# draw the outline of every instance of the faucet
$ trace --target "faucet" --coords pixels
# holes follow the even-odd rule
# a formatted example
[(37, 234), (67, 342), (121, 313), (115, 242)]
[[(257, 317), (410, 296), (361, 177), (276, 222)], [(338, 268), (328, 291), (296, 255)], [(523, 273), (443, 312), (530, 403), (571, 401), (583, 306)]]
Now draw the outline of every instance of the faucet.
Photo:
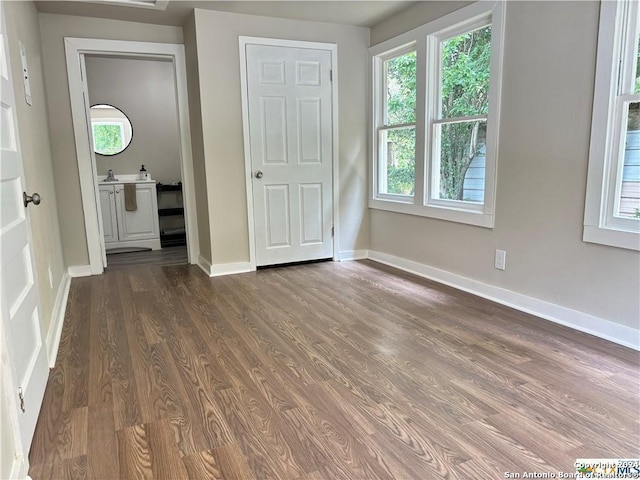
[(109, 168), (107, 177), (103, 180), (107, 182), (112, 181), (117, 181), (116, 177), (115, 179), (114, 177), (114, 173), (112, 169), (110, 169)]

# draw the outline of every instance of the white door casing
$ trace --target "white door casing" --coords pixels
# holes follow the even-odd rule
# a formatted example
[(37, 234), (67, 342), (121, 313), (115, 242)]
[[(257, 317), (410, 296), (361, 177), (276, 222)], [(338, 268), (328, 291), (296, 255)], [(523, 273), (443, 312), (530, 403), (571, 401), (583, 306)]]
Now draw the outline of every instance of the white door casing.
[(333, 164), (332, 87), (331, 82), (332, 52), (326, 49), (298, 48), (294, 47), (246, 44), (246, 80), (254, 223), (255, 260), (257, 266), (271, 265), (333, 257)]
[(14, 93), (10, 72), (4, 10), (2, 5), (2, 42), (0, 60), (0, 113), (1, 119), (0, 162), (0, 333), (3, 337), (0, 341), (3, 351), (1, 355), (3, 377), (8, 370), (11, 379), (3, 378), (3, 386), (9, 383), (12, 390), (3, 392), (8, 403), (13, 406), (17, 413), (15, 417), (19, 438), (16, 445), (23, 450), (15, 453), (24, 466), (31, 443), (43, 397), (48, 375), (48, 367), (43, 335), (40, 328), (40, 313), (39, 296), (35, 275), (29, 214), (23, 203), (23, 192), (25, 188), (23, 165), (19, 142)]
[(86, 87), (83, 80), (86, 76), (84, 61), (84, 55), (111, 55), (146, 58), (161, 58), (171, 61), (174, 66), (176, 97), (180, 138), (180, 151), (181, 173), (184, 195), (185, 222), (189, 263), (195, 264), (199, 257), (199, 245), (195, 206), (195, 192), (187, 92), (187, 83), (184, 45), (176, 44), (66, 37), (65, 37), (65, 51), (76, 149), (90, 268), (93, 275), (102, 274), (106, 261), (104, 239), (99, 216), (101, 210), (98, 200), (98, 186), (95, 171), (95, 158), (92, 153), (88, 108), (85, 101)]

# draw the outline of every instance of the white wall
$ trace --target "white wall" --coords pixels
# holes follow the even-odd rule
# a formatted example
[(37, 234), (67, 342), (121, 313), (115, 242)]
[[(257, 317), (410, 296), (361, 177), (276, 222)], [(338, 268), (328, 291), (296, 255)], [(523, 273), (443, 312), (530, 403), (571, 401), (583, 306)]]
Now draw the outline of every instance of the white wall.
[(204, 164), (211, 240), (211, 258), (207, 259), (213, 264), (249, 262), (249, 246), (244, 168), (238, 35), (337, 43), (338, 49), (339, 85), (339, 114), (340, 250), (347, 251), (367, 248), (369, 231), (366, 203), (367, 151), (367, 50), (369, 39), (369, 30), (365, 28), (208, 11), (195, 9), (195, 30), (198, 65), (199, 88), (203, 137)]
[[(506, 10), (506, 28), (495, 228), (493, 230), (414, 216), (371, 210), (371, 249), (420, 263), (637, 329), (640, 321), (640, 253), (627, 250), (586, 243), (581, 240), (589, 146), (599, 11), (598, 2), (508, 2)], [(429, 2), (430, 6), (415, 7), (405, 29), (414, 28), (419, 14), (423, 23), (431, 19), (430, 12), (450, 8)], [(380, 41), (403, 30), (395, 18), (372, 29), (372, 38)], [(499, 271), (492, 267), (496, 248), (507, 250), (507, 270)]]
[[(98, 38), (120, 40), (143, 41), (170, 43), (182, 43), (182, 29), (178, 27), (155, 25), (95, 18), (50, 14), (39, 14), (42, 49), (42, 59), (46, 81), (46, 94), (50, 127), (50, 135), (53, 152), (53, 175), (55, 179), (60, 227), (65, 258), (67, 265), (88, 265), (89, 261), (83, 217), (82, 203), (73, 130), (64, 48), (64, 37)], [(7, 5), (20, 2), (7, 2)]]
[(131, 144), (120, 154), (110, 156), (96, 155), (97, 174), (101, 178), (107, 175), (108, 169), (113, 169), (116, 174), (129, 174), (138, 173), (142, 163), (153, 179), (163, 183), (169, 183), (181, 180), (180, 141), (177, 114), (174, 71), (172, 62), (154, 59), (122, 58), (99, 56), (86, 56), (85, 60), (90, 104), (107, 104), (115, 106), (125, 113), (132, 124), (133, 134)]
[(211, 242), (206, 172), (204, 148), (204, 135), (202, 123), (198, 60), (197, 42), (195, 26), (195, 14), (192, 14), (183, 27), (188, 88), (189, 92), (189, 111), (191, 131), (193, 165), (194, 173), (194, 187), (196, 199), (196, 210), (199, 238), (199, 251), (201, 257), (211, 263)]

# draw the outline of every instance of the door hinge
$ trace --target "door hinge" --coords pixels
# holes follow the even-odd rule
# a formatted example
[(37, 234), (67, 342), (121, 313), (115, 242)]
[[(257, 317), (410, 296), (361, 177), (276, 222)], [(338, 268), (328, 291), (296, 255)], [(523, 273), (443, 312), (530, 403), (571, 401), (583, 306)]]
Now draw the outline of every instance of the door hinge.
[(334, 226), (332, 226), (331, 231), (331, 235), (333, 238), (334, 234)]
[(329, 75), (330, 73), (329, 77), (330, 75), (330, 79), (331, 83), (333, 81), (333, 77), (332, 70), (330, 70)]
[(23, 392), (22, 387), (18, 387), (18, 395), (20, 403), (20, 408), (23, 413), (25, 413), (25, 405)]

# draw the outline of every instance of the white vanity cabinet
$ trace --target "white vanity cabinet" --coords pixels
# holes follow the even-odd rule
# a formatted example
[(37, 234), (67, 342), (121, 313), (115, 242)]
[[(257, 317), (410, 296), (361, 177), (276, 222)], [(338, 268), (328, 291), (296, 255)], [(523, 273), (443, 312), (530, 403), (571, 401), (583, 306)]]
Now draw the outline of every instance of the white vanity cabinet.
[(136, 183), (136, 196), (137, 208), (134, 212), (125, 210), (124, 183), (99, 184), (100, 205), (102, 214), (103, 232), (106, 249), (126, 247), (137, 247), (150, 248), (154, 250), (161, 249), (159, 231), (156, 186), (156, 182), (149, 181)]

